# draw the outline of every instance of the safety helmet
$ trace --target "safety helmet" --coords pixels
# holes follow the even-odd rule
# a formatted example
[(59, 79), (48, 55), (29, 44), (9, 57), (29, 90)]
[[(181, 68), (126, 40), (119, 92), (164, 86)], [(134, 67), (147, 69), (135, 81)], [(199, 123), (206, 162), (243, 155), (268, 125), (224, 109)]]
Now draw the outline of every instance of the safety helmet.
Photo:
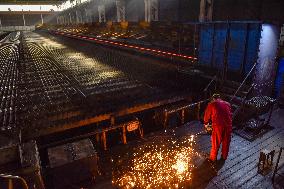
[(211, 98), (211, 100), (221, 98), (221, 95), (217, 93), (214, 93)]

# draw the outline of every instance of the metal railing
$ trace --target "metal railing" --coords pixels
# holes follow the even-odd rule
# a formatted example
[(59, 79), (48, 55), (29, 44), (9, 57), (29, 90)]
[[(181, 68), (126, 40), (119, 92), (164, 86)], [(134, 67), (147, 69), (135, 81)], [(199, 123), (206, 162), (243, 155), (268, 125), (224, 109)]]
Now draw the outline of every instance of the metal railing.
[(15, 176), (6, 174), (0, 174), (0, 178), (6, 179), (8, 182), (8, 189), (12, 189), (14, 188), (13, 185), (14, 187), (13, 183), (15, 182), (12, 182), (16, 180), (20, 181), (21, 185), (22, 185), (23, 189), (29, 189), (28, 185), (25, 179), (19, 176)]
[(216, 89), (217, 75), (215, 75), (204, 89), (203, 91), (205, 99), (206, 97), (207, 99), (208, 91), (208, 90), (215, 81), (215, 91)]
[(247, 92), (247, 93), (243, 99), (242, 98), (241, 105), (234, 111), (233, 115), (233, 119), (234, 121), (235, 117), (239, 112), (244, 105), (247, 98), (251, 92), (252, 90), (255, 86), (256, 85), (252, 85)]
[(249, 72), (246, 76), (245, 78), (240, 85), (230, 100), (231, 103), (235, 98), (238, 93), (242, 87), (243, 87), (247, 80), (249, 78), (253, 71), (256, 67), (256, 64), (258, 63), (255, 63)]
[(194, 111), (195, 116), (195, 120), (200, 120), (200, 116), (202, 107), (200, 106), (204, 106), (204, 108), (206, 104), (209, 100), (210, 99), (206, 99), (201, 101), (193, 103), (192, 103), (181, 105), (180, 106), (168, 109), (164, 109), (164, 116), (165, 114), (163, 126), (165, 128), (169, 127), (168, 126), (167, 122), (168, 124), (169, 115), (171, 114), (180, 112), (181, 114), (181, 124), (184, 124), (185, 122), (185, 110), (188, 109), (192, 109), (197, 108)]

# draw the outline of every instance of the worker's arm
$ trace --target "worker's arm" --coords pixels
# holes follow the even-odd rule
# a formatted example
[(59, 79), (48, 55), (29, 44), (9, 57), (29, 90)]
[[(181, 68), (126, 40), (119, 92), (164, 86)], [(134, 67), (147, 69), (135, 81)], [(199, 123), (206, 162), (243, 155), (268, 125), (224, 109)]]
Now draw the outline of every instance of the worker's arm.
[(212, 103), (209, 103), (205, 111), (204, 118), (204, 124), (205, 126), (208, 125), (211, 118), (212, 112)]

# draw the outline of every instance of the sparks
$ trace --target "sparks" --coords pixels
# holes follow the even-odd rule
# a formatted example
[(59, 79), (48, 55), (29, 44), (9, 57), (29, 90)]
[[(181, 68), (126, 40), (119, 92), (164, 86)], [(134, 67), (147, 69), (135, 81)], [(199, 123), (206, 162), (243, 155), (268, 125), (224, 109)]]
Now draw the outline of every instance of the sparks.
[(116, 187), (125, 189), (140, 188), (184, 188), (191, 182), (192, 171), (194, 167), (192, 160), (193, 156), (197, 154), (192, 147), (195, 142), (193, 135), (187, 137), (182, 140), (171, 138), (160, 140), (143, 145), (136, 148), (130, 157), (120, 158), (114, 162), (113, 178), (112, 182)]

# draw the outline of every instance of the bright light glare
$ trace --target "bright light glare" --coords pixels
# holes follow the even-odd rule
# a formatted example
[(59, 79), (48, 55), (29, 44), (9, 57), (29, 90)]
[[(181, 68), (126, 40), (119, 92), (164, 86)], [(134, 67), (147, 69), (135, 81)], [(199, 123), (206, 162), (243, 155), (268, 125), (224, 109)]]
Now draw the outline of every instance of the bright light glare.
[(12, 11), (23, 11), (21, 10), (26, 11), (50, 11), (51, 9), (55, 11), (59, 11), (60, 10), (56, 7), (58, 6), (52, 5), (1, 5), (0, 7), (0, 11), (9, 11), (9, 7), (11, 10)]
[[(57, 11), (62, 11), (66, 9), (70, 8), (76, 5), (75, 1), (72, 2), (74, 3), (70, 3), (70, 1), (67, 1), (62, 4), (58, 6), (54, 5), (1, 5), (0, 7), (0, 11), (9, 11), (9, 7), (11, 10), (12, 11), (48, 11), (52, 10)], [(91, 0), (81, 0), (81, 3), (87, 2)]]

